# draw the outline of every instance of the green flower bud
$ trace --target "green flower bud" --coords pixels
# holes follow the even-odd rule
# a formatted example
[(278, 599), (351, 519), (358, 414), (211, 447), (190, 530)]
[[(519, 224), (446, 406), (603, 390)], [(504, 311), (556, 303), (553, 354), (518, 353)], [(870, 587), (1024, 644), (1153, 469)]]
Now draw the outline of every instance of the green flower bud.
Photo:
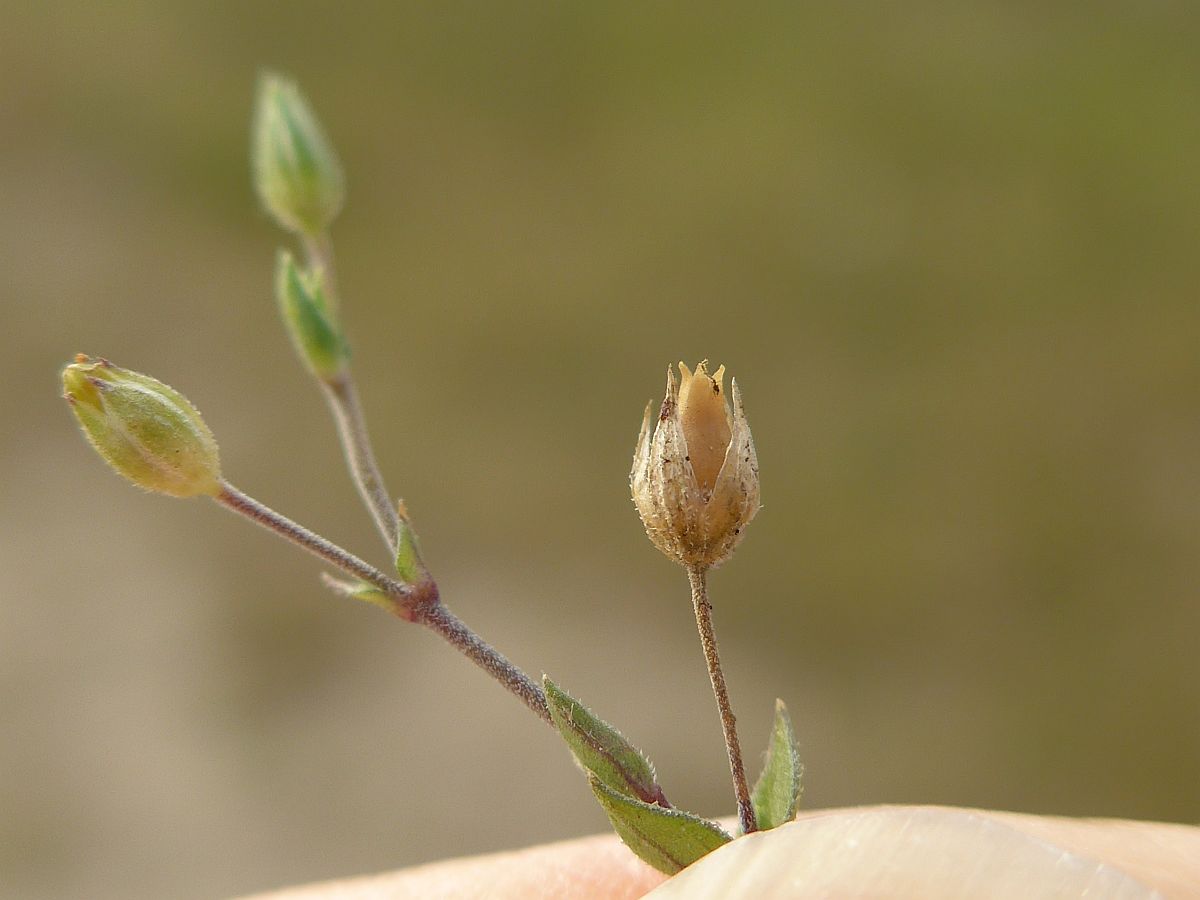
[(282, 317), (298, 355), (315, 376), (328, 380), (341, 373), (348, 358), (348, 351), (326, 293), (321, 272), (317, 270), (310, 273), (301, 271), (287, 251), (280, 251), (278, 258), (275, 289)]
[(340, 162), (313, 112), (293, 82), (269, 72), (259, 79), (253, 126), (252, 162), (256, 189), (264, 206), (282, 227), (293, 232), (315, 236), (325, 230), (340, 211), (344, 198), (344, 179)]
[(63, 371), (64, 394), (91, 445), (117, 472), (144, 489), (178, 497), (218, 494), (222, 486), (216, 441), (196, 409), (181, 394), (153, 378), (114, 366), (105, 359), (92, 359), (80, 353)]

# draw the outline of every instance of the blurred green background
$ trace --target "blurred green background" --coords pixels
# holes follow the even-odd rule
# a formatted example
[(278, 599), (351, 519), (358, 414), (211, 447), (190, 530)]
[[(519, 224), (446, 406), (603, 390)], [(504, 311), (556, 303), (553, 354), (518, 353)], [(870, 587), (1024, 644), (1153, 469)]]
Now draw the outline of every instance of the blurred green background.
[(709, 357), (738, 376), (759, 449), (765, 505), (734, 560), (712, 577), (718, 632), (747, 753), (756, 771), (776, 695), (788, 701), (804, 749), (808, 807), (885, 802), (951, 803), (1078, 815), (1200, 820), (1200, 55), (1200, 15), (1193, 4), (778, 4), (718, 12), (682, 4), (216, 3), (9, 4), (0, 41), (0, 311), (6, 369), (0, 453), (0, 893), (11, 898), (211, 897), (605, 830), (606, 822), (554, 734), (433, 636), (325, 593), (312, 560), (209, 504), (143, 495), (104, 470), (57, 397), (56, 370), (78, 350), (156, 375), (190, 395), (221, 440), (226, 474), (245, 490), (380, 563), (377, 540), (345, 477), (324, 408), (280, 333), (270, 289), (274, 252), (286, 240), (254, 205), (246, 156), (254, 76), (266, 65), (297, 77), (343, 155), (350, 199), (334, 233), (357, 372), (386, 476), (407, 499), (449, 606), (528, 670), (549, 672), (649, 751), (674, 801), (706, 815), (732, 812), (726, 762), (682, 574), (650, 547), (628, 498), (626, 475), (643, 407), (671, 362)]

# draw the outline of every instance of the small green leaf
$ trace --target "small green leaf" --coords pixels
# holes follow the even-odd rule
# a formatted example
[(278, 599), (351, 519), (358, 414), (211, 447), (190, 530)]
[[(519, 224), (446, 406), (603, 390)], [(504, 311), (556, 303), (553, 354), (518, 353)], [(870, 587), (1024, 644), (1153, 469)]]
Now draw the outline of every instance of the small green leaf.
[(420, 554), (416, 536), (408, 522), (407, 518), (402, 515), (399, 524), (395, 562), (395, 569), (401, 579), (408, 584), (414, 584), (426, 580), (429, 576)]
[(581, 768), (593, 774), (613, 791), (652, 804), (667, 805), (661, 788), (657, 783), (653, 764), (614, 728), (596, 716), (544, 675), (543, 684), (552, 719)]
[(373, 604), (391, 612), (395, 612), (396, 606), (395, 600), (387, 594), (372, 585), (363, 582), (342, 580), (331, 576), (326, 573), (322, 573), (322, 580), (328, 588), (341, 596)]
[(752, 792), (752, 803), (760, 830), (771, 829), (794, 819), (798, 811), (801, 792), (801, 779), (803, 767), (800, 763), (795, 738), (786, 708), (782, 700), (777, 700), (775, 717), (763, 770)]
[(682, 811), (645, 803), (637, 799), (615, 791), (593, 773), (588, 773), (589, 784), (623, 842), (640, 858), (658, 870), (668, 874), (674, 874), (731, 840), (731, 836), (714, 823)]

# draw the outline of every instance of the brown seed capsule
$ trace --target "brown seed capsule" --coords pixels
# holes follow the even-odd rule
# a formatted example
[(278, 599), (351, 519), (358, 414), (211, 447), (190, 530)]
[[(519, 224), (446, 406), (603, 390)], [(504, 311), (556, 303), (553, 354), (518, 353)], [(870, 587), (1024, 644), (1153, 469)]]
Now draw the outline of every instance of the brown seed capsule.
[(682, 384), (677, 387), (673, 372), (668, 368), (666, 393), (657, 422), (651, 427), (653, 402), (647, 406), (631, 472), (632, 495), (651, 542), (669, 557), (689, 568), (711, 568), (727, 560), (740, 540), (745, 527), (759, 509), (759, 482), (757, 458), (736, 380), (732, 380), (732, 414), (725, 398), (723, 365), (710, 375), (705, 360), (692, 372), (680, 362)]

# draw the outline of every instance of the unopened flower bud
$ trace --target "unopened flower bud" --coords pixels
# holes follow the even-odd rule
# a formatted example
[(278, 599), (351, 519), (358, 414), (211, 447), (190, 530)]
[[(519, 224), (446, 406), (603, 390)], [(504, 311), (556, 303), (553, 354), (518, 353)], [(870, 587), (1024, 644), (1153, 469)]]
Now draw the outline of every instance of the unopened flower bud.
[(307, 235), (316, 235), (324, 231), (340, 211), (344, 198), (344, 178), (340, 162), (312, 110), (293, 82), (274, 74), (265, 74), (260, 78), (254, 115), (252, 157), (255, 185), (263, 205), (284, 229)]
[(673, 372), (668, 368), (666, 393), (657, 422), (652, 425), (652, 403), (647, 406), (631, 473), (632, 496), (650, 539), (664, 554), (689, 568), (708, 569), (727, 560), (742, 537), (745, 526), (759, 509), (759, 483), (757, 459), (736, 379), (732, 383), (732, 413), (725, 398), (723, 365), (710, 376), (706, 361), (699, 364), (694, 373), (680, 362), (682, 385), (677, 387)]
[(287, 251), (281, 251), (278, 258), (276, 277), (276, 295), (283, 320), (297, 352), (310, 371), (319, 378), (330, 379), (342, 372), (348, 357), (347, 348), (328, 298), (320, 271), (308, 272), (301, 271)]
[(64, 393), (87, 439), (106, 462), (126, 478), (145, 489), (177, 497), (218, 494), (221, 484), (217, 442), (195, 408), (181, 394), (151, 377), (117, 367), (103, 359), (93, 359), (81, 354), (63, 370)]

